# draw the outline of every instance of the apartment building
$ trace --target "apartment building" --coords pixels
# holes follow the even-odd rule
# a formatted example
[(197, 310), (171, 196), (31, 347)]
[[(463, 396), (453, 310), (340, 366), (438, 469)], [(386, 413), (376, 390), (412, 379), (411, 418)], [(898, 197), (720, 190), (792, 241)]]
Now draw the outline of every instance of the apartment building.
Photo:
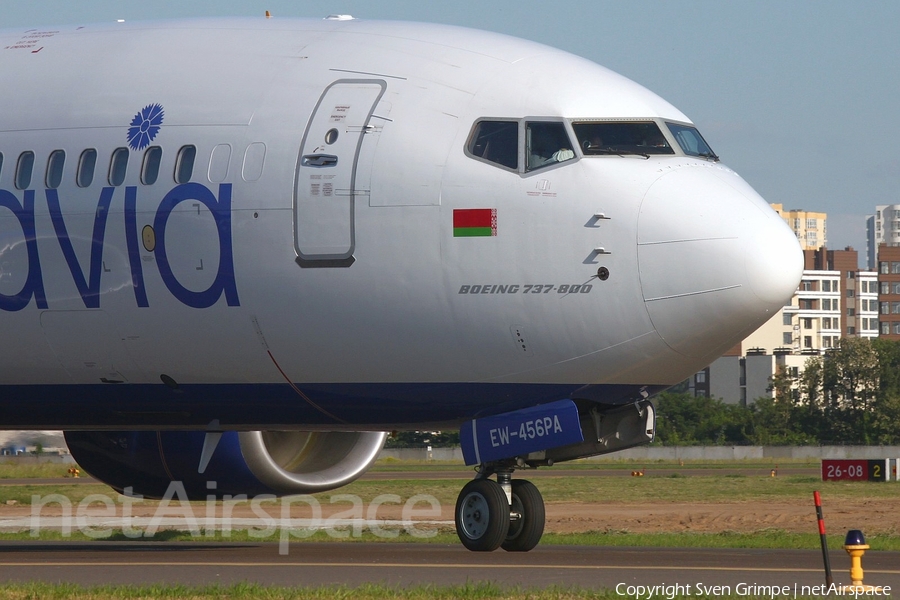
[(891, 340), (900, 340), (900, 246), (893, 246), (881, 244), (877, 249), (878, 280), (879, 336)]
[[(800, 285), (790, 301), (769, 320), (737, 346), (692, 378), (688, 387), (694, 394), (722, 398), (725, 402), (746, 404), (762, 396), (773, 396), (771, 379), (780, 369), (795, 374), (801, 373), (806, 360), (836, 347), (842, 337), (876, 337), (885, 326), (879, 311), (896, 309), (896, 326), (900, 340), (900, 247), (895, 248), (896, 274), (884, 274), (858, 269), (858, 252), (852, 248), (833, 250), (821, 247), (804, 251), (804, 269)], [(880, 292), (886, 289), (898, 292), (893, 300), (897, 305), (881, 302)], [(892, 277), (887, 289), (881, 277)], [(892, 270), (891, 260), (887, 260), (886, 271)]]
[(815, 212), (798, 209), (785, 210), (782, 204), (769, 204), (786, 222), (794, 232), (804, 250), (813, 249), (827, 246), (827, 232), (826, 227), (827, 213)]
[(900, 203), (890, 205), (877, 205), (875, 215), (869, 216), (866, 222), (867, 236), (867, 265), (870, 270), (875, 270), (878, 257), (878, 250), (881, 245), (892, 246), (900, 246)]

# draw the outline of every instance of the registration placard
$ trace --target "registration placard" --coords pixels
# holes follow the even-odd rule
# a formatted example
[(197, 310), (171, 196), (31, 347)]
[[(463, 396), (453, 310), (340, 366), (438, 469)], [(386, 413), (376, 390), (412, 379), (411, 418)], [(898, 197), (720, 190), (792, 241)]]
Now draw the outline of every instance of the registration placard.
[(490, 417), (465, 422), (460, 429), (460, 441), (466, 465), (473, 465), (495, 460), (510, 458), (534, 452), (581, 442), (583, 438), (577, 408), (572, 400), (559, 401)]

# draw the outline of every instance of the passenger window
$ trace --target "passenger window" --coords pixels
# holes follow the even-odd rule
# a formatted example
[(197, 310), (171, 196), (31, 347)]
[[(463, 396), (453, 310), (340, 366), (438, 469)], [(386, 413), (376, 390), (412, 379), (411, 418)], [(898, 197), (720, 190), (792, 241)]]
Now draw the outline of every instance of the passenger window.
[(519, 129), (517, 121), (481, 121), (476, 124), (471, 136), (467, 149), (471, 155), (511, 169), (516, 169), (518, 165), (518, 135)]
[(670, 155), (675, 153), (657, 124), (651, 121), (643, 122), (573, 122), (573, 129), (583, 152), (586, 156), (599, 155), (639, 155), (644, 156), (664, 154)]
[(48, 161), (45, 179), (46, 188), (54, 189), (58, 188), (62, 180), (65, 161), (65, 150), (55, 150), (50, 155)]
[(231, 156), (231, 146), (227, 144), (219, 144), (213, 150), (210, 157), (210, 161), (208, 171), (208, 177), (211, 183), (222, 183), (227, 177), (229, 164)]
[(111, 186), (120, 186), (124, 182), (126, 174), (129, 149), (121, 147), (112, 152), (108, 180)]
[(152, 146), (145, 151), (141, 173), (141, 182), (145, 185), (152, 185), (157, 181), (159, 173), (162, 154), (162, 147)]
[(80, 154), (76, 178), (76, 182), (79, 187), (86, 187), (90, 186), (93, 180), (97, 156), (97, 151), (94, 149), (86, 149)]
[(253, 182), (259, 180), (262, 174), (265, 162), (266, 150), (265, 144), (258, 142), (254, 142), (249, 145), (245, 151), (242, 167), (242, 178), (248, 182)]
[(559, 122), (527, 122), (526, 127), (526, 171), (532, 170), (566, 161), (575, 158), (572, 144), (566, 132), (564, 124)]
[(26, 151), (20, 154), (16, 168), (15, 179), (15, 187), (20, 190), (30, 187), (32, 177), (34, 162), (34, 152), (30, 151)]
[(179, 151), (176, 159), (175, 172), (175, 182), (179, 184), (187, 183), (191, 180), (196, 154), (196, 147), (192, 145), (182, 147)]

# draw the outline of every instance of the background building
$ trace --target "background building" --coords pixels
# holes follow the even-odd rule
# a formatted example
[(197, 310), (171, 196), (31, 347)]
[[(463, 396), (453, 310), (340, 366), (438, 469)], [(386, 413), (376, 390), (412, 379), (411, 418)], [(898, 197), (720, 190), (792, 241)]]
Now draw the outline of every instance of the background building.
[[(824, 247), (804, 251), (804, 269), (801, 281), (791, 300), (758, 329), (704, 370), (697, 373), (687, 384), (692, 394), (720, 398), (727, 403), (747, 404), (760, 397), (773, 397), (772, 378), (777, 372), (786, 371), (795, 378), (802, 372), (806, 361), (837, 346), (842, 337), (878, 337), (880, 330), (896, 328), (900, 340), (900, 246), (897, 246), (893, 261), (889, 259), (880, 267), (887, 275), (858, 269), (858, 252), (850, 247), (840, 250), (829, 250)], [(884, 325), (885, 314), (879, 315), (886, 310), (891, 315), (895, 314), (896, 324)], [(891, 299), (883, 301), (880, 293), (886, 290), (898, 293)]]
[(878, 266), (878, 296), (880, 327), (879, 332), (880, 336), (893, 340), (900, 340), (900, 246), (880, 245), (877, 252)]
[(866, 222), (867, 232), (867, 265), (870, 270), (874, 270), (876, 266), (878, 248), (882, 245), (893, 246), (900, 246), (900, 203), (891, 205), (877, 205), (875, 215), (869, 217)]
[(867, 219), (867, 270), (858, 269), (858, 253), (852, 248), (831, 251), (826, 248), (826, 214), (795, 209), (787, 211), (778, 203), (771, 207), (783, 218), (795, 233), (804, 251), (804, 270), (800, 284), (790, 301), (767, 322), (724, 355), (686, 382), (690, 393), (722, 399), (727, 403), (747, 404), (760, 397), (773, 396), (772, 377), (783, 370), (796, 379), (802, 372), (806, 361), (837, 346), (843, 337), (882, 337), (900, 342), (900, 204), (878, 205), (875, 214)]
[(769, 204), (773, 209), (782, 217), (794, 232), (804, 250), (818, 248), (827, 246), (826, 225), (827, 213), (812, 212), (801, 209), (784, 210), (782, 204)]
[[(841, 321), (839, 326), (834, 326), (833, 330), (839, 330), (839, 337), (856, 336), (861, 324), (857, 312), (860, 307), (858, 295), (862, 292), (861, 286), (857, 280), (859, 272), (858, 263), (858, 254), (853, 248), (848, 247), (843, 250), (828, 250), (824, 247), (815, 250), (804, 251), (805, 270), (815, 270), (837, 272), (838, 276), (838, 298)], [(823, 347), (834, 347), (837, 338), (833, 337), (832, 344)], [(867, 283), (872, 279), (871, 275), (867, 275), (864, 279)], [(823, 278), (821, 286), (827, 286)], [(804, 279), (808, 278), (804, 272)]]
[(860, 337), (874, 338), (879, 336), (879, 290), (878, 273), (874, 271), (859, 271), (857, 275), (857, 322), (859, 326), (856, 333)]

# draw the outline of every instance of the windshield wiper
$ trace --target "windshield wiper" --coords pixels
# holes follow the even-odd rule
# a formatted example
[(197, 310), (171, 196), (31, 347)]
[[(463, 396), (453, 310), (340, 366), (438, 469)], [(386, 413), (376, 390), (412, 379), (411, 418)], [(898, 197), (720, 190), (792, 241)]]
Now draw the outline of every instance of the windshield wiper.
[(588, 155), (593, 154), (606, 154), (622, 156), (629, 155), (637, 155), (649, 159), (650, 155), (646, 153), (636, 152), (636, 151), (617, 149), (609, 148), (605, 148), (593, 149), (593, 147)]

